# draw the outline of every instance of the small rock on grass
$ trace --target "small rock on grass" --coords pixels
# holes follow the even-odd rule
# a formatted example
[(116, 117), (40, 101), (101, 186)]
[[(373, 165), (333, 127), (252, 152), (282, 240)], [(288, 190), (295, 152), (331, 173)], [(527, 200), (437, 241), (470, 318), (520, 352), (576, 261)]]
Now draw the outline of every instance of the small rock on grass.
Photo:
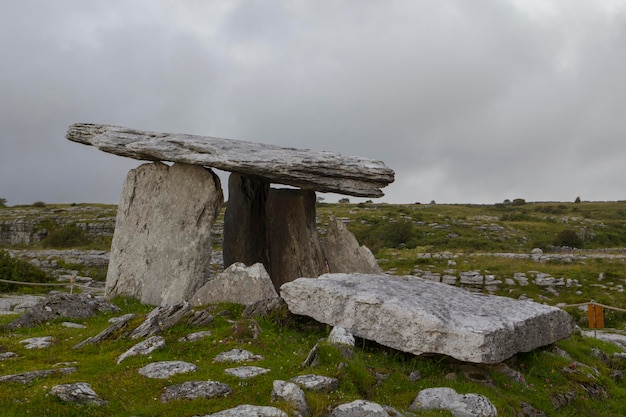
[(183, 373), (194, 372), (197, 370), (197, 366), (191, 363), (180, 361), (164, 361), (160, 362), (154, 362), (140, 368), (138, 372), (142, 375), (149, 378), (164, 379), (177, 374)]
[(57, 385), (51, 388), (50, 394), (56, 396), (62, 400), (67, 402), (71, 402), (79, 404), (83, 404), (99, 406), (106, 405), (108, 402), (99, 398), (88, 383), (82, 382), (77, 382), (79, 383)]
[(229, 351), (220, 353), (215, 357), (214, 362), (222, 363), (225, 362), (237, 363), (263, 360), (263, 356), (253, 354), (252, 352), (240, 348), (236, 348)]
[(262, 406), (246, 405), (242, 405), (205, 416), (203, 417), (288, 417), (287, 413), (275, 407)]
[(165, 346), (165, 339), (161, 336), (151, 336), (151, 337), (135, 345), (125, 352), (119, 356), (117, 360), (117, 364), (119, 364), (125, 359), (132, 356), (139, 355), (147, 355), (158, 349), (159, 349)]
[(187, 381), (187, 382), (166, 387), (165, 390), (161, 396), (161, 401), (164, 403), (174, 400), (204, 398), (208, 399), (225, 396), (232, 394), (232, 388), (226, 384), (214, 381)]

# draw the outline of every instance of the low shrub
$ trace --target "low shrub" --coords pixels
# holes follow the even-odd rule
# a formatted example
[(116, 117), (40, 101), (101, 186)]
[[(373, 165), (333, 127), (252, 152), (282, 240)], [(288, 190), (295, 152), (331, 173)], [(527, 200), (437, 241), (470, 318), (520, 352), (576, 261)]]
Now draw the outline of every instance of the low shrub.
[[(11, 257), (9, 253), (5, 250), (0, 250), (0, 279), (12, 281), (42, 283), (51, 281), (52, 279), (46, 272), (35, 266), (16, 258)], [(0, 291), (5, 292), (10, 292), (19, 290), (23, 292), (25, 288), (19, 284), (15, 284), (0, 282)]]
[(65, 248), (85, 246), (89, 243), (88, 235), (83, 229), (73, 224), (69, 224), (50, 231), (47, 236), (42, 242), (43, 247), (60, 248)]

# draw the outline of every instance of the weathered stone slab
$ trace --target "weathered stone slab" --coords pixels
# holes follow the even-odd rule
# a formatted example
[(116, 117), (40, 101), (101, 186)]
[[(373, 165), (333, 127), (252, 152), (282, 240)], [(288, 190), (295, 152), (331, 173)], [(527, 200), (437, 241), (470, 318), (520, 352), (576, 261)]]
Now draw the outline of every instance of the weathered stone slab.
[(175, 164), (170, 167), (159, 162), (143, 165), (129, 172), (124, 185), (118, 210), (106, 283), (106, 296), (126, 295), (138, 298), (145, 304), (156, 305), (166, 305), (188, 300), (205, 281), (210, 272), (211, 246), (211, 228), (224, 200), (219, 179), (213, 172), (201, 167), (184, 164)]
[(567, 313), (559, 309), (533, 302), (471, 293), (459, 288), (410, 276), (367, 275), (363, 274), (325, 274), (315, 279), (301, 278), (281, 286), (281, 295), (293, 313), (312, 317), (321, 322), (343, 327), (356, 336), (362, 337), (396, 349), (416, 354), (433, 353), (448, 355), (463, 361), (482, 363), (498, 363), (519, 352), (526, 352), (569, 336), (574, 327), (573, 321)]
[(226, 384), (215, 381), (185, 381), (187, 382), (166, 387), (161, 397), (161, 402), (166, 403), (173, 400), (204, 398), (208, 399), (227, 396), (232, 394), (232, 388)]
[(269, 254), (270, 264), (269, 273), (277, 290), (282, 284), (304, 276), (315, 277), (325, 272), (325, 264), (324, 259), (317, 235), (317, 227), (315, 219), (315, 205), (316, 201), (315, 192), (307, 190), (285, 189), (270, 189), (267, 202), (267, 225), (269, 233)]
[(358, 157), (347, 157), (331, 152), (319, 152), (303, 149), (284, 148), (272, 145), (210, 137), (179, 134), (148, 132), (116, 126), (78, 123), (70, 126), (66, 136), (68, 140), (88, 145), (92, 145), (103, 151), (140, 160), (179, 162), (216, 168), (246, 175), (265, 178), (274, 183), (285, 184), (307, 189), (366, 197), (381, 197), (384, 193), (379, 189), (394, 181), (394, 172), (382, 162)]
[(153, 362), (139, 369), (139, 373), (144, 376), (150, 378), (165, 379), (177, 374), (192, 372), (197, 372), (197, 366), (191, 363), (182, 361), (162, 361), (160, 362)]
[(119, 356), (117, 360), (117, 364), (119, 364), (125, 359), (132, 356), (141, 355), (148, 355), (154, 351), (161, 348), (165, 347), (165, 339), (161, 336), (151, 336), (151, 337), (135, 345), (125, 352)]
[(246, 405), (241, 405), (215, 413), (206, 415), (203, 417), (288, 417), (288, 414), (277, 408), (266, 406), (259, 406), (244, 404)]
[(498, 415), (497, 410), (487, 397), (477, 394), (459, 394), (453, 389), (446, 387), (440, 387), (421, 390), (409, 408), (414, 411), (438, 409), (448, 410), (452, 413), (454, 417), (492, 417)]
[(88, 383), (80, 382), (70, 384), (64, 384), (53, 386), (49, 393), (64, 401), (80, 404), (85, 404), (97, 406), (102, 406), (108, 404), (108, 402), (99, 398)]
[(191, 302), (195, 306), (199, 306), (216, 303), (224, 302), (235, 303), (245, 305), (250, 305), (262, 300), (279, 297), (273, 285), (272, 280), (262, 264), (257, 263), (248, 267), (242, 263), (238, 262), (231, 265), (221, 273), (208, 280), (192, 297)]

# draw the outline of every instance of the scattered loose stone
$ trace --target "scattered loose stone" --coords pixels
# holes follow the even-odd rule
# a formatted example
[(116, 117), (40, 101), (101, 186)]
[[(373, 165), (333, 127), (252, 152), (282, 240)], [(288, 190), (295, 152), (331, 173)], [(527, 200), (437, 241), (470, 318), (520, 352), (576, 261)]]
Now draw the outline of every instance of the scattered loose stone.
[(119, 364), (125, 359), (132, 356), (139, 355), (147, 355), (158, 349), (159, 349), (165, 346), (165, 339), (161, 336), (153, 336), (135, 345), (117, 358), (117, 364)]
[(389, 417), (389, 415), (385, 409), (379, 404), (373, 402), (362, 400), (357, 400), (350, 403), (342, 404), (334, 408), (328, 417)]
[(256, 355), (249, 351), (240, 348), (236, 348), (229, 351), (220, 353), (215, 357), (214, 362), (222, 363), (227, 362), (234, 363), (238, 363), (263, 360), (264, 358), (260, 355)]
[(305, 389), (313, 391), (324, 391), (331, 392), (335, 390), (339, 387), (339, 381), (338, 379), (320, 375), (310, 374), (305, 374), (290, 379), (290, 381), (296, 384)]
[(231, 368), (225, 369), (225, 373), (234, 376), (244, 379), (248, 379), (270, 372), (270, 369), (263, 368), (254, 366), (243, 366), (241, 367)]
[(286, 402), (292, 404), (297, 411), (302, 416), (309, 416), (311, 412), (306, 401), (304, 393), (299, 386), (294, 383), (280, 380), (276, 380), (273, 382), (272, 399), (273, 401), (277, 400), (281, 400)]
[(244, 310), (241, 317), (250, 318), (257, 316), (264, 317), (268, 315), (272, 312), (279, 310), (282, 308), (286, 308), (286, 304), (282, 298), (278, 297), (274, 297), (263, 300), (257, 301), (256, 303), (248, 305)]
[(68, 375), (67, 374), (75, 373), (77, 369), (74, 367), (69, 368), (61, 368), (55, 369), (34, 371), (17, 374), (10, 375), (0, 376), (0, 382), (11, 382), (15, 383), (28, 384), (36, 379), (43, 378), (47, 377), (55, 373)]
[(486, 417), (497, 416), (497, 411), (494, 405), (484, 396), (477, 394), (458, 394), (454, 389), (444, 387), (438, 388), (430, 388), (421, 390), (409, 408), (409, 410), (417, 411), (425, 409), (443, 409), (448, 410), (452, 413), (454, 417)]
[(0, 361), (13, 358), (20, 356), (13, 352), (2, 352), (4, 353), (0, 353)]
[(108, 320), (113, 324), (95, 336), (86, 339), (80, 342), (73, 347), (75, 349), (79, 349), (88, 344), (93, 344), (98, 343), (104, 340), (109, 338), (117, 332), (126, 327), (132, 318), (133, 319), (136, 315), (131, 313), (122, 316), (110, 319)]
[(117, 312), (121, 310), (118, 307), (100, 298), (87, 293), (77, 294), (57, 293), (43, 300), (31, 308), (21, 316), (11, 322), (6, 326), (10, 329), (15, 329), (21, 327), (33, 327), (46, 322), (63, 317), (71, 319), (81, 319), (91, 317), (100, 312)]
[(415, 382), (421, 379), (422, 377), (422, 375), (420, 371), (418, 370), (414, 370), (409, 374), (408, 378), (411, 382)]
[(24, 344), (25, 349), (40, 349), (49, 347), (53, 343), (54, 339), (52, 336), (46, 336), (42, 337), (37, 337), (25, 339), (20, 341), (19, 343)]
[(77, 383), (57, 385), (51, 388), (50, 394), (56, 396), (64, 401), (83, 404), (99, 406), (106, 405), (108, 402), (99, 398), (97, 394), (93, 390), (88, 383), (82, 382)]
[(624, 350), (626, 350), (626, 335), (619, 334), (613, 333), (608, 333), (601, 331), (583, 331), (582, 335), (586, 337), (595, 338), (611, 343), (619, 347)]
[(206, 331), (194, 332), (183, 337), (178, 340), (180, 342), (191, 342), (203, 339), (203, 338), (210, 337), (213, 333), (209, 330)]
[(160, 362), (154, 362), (140, 368), (138, 372), (142, 375), (149, 378), (164, 379), (177, 374), (183, 373), (194, 372), (197, 370), (197, 366), (191, 363), (180, 361), (164, 361)]
[(279, 409), (274, 407), (247, 405), (242, 405), (205, 416), (203, 417), (289, 417), (286, 413)]
[(166, 387), (165, 390), (161, 396), (161, 402), (166, 403), (173, 400), (186, 399), (206, 398), (207, 399), (231, 395), (232, 391), (231, 387), (226, 384), (214, 381), (187, 381), (187, 382)]
[(531, 405), (530, 404), (525, 402), (521, 402), (521, 409), (520, 413), (518, 413), (516, 417), (547, 417), (547, 415), (542, 411), (535, 408)]
[(69, 328), (82, 329), (86, 328), (86, 326), (81, 324), (70, 322), (64, 322), (63, 321), (62, 326)]
[(160, 334), (165, 330), (174, 326), (191, 311), (190, 305), (186, 302), (182, 302), (162, 307), (157, 307), (149, 313), (144, 322), (131, 332), (128, 337), (132, 339), (136, 339)]

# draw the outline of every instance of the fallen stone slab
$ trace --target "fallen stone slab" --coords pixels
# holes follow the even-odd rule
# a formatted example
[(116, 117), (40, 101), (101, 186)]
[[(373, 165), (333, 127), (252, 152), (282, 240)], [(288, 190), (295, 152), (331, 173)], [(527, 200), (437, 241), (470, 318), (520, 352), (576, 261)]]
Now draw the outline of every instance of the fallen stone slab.
[(568, 337), (574, 328), (573, 320), (565, 311), (545, 305), (502, 297), (471, 293), (459, 288), (410, 276), (402, 276), (353, 274), (325, 274), (315, 279), (301, 278), (281, 286), (281, 294), (291, 311), (296, 314), (309, 316), (323, 323), (343, 327), (355, 336), (375, 341), (388, 347), (415, 354), (434, 353), (447, 355), (462, 361), (481, 363), (498, 363), (519, 352), (526, 352)]
[(381, 197), (384, 193), (379, 189), (394, 181), (394, 171), (387, 167), (383, 162), (359, 157), (347, 157), (331, 152), (318, 152), (305, 149), (284, 148), (272, 145), (210, 137), (181, 134), (150, 132), (110, 125), (78, 123), (69, 127), (66, 138), (71, 141), (94, 146), (102, 151), (140, 160), (178, 162), (216, 168), (251, 176), (264, 178), (274, 183), (285, 184), (307, 189), (366, 197)]
[(0, 382), (9, 382), (16, 383), (27, 384), (37, 379), (44, 378), (48, 377), (53, 374), (57, 374), (64, 375), (71, 374), (77, 371), (77, 367), (67, 367), (63, 368), (33, 371), (16, 374), (0, 376)]
[(208, 399), (232, 395), (232, 388), (226, 384), (214, 381), (185, 381), (187, 382), (166, 387), (161, 397), (161, 402), (166, 403), (173, 400), (188, 399), (192, 400), (198, 398), (203, 398)]
[(175, 325), (190, 313), (191, 309), (190, 305), (185, 302), (183, 302), (161, 307), (157, 307), (150, 312), (142, 324), (141, 324), (127, 336), (132, 339), (136, 339), (160, 334), (165, 330), (169, 329)]
[(459, 394), (453, 389), (446, 387), (440, 387), (438, 388), (430, 388), (420, 391), (409, 409), (414, 411), (438, 409), (448, 410), (452, 413), (454, 417), (490, 417), (497, 416), (497, 410), (487, 397), (477, 394)]
[(191, 363), (182, 361), (164, 361), (160, 362), (153, 362), (139, 369), (139, 373), (144, 376), (149, 378), (162, 379), (168, 378), (171, 376), (182, 373), (196, 372), (197, 366)]
[(108, 402), (100, 398), (91, 387), (88, 383), (82, 382), (77, 383), (56, 385), (50, 390), (50, 394), (55, 396), (66, 402), (99, 406), (106, 405)]
[(239, 367), (233, 368), (228, 368), (223, 371), (229, 375), (238, 377), (242, 379), (247, 379), (251, 378), (270, 372), (270, 369), (254, 366), (243, 366)]
[(132, 356), (141, 355), (147, 355), (158, 349), (165, 347), (165, 339), (161, 336), (151, 336), (151, 337), (135, 345), (125, 352), (119, 356), (117, 360), (117, 364), (119, 364), (125, 359)]

